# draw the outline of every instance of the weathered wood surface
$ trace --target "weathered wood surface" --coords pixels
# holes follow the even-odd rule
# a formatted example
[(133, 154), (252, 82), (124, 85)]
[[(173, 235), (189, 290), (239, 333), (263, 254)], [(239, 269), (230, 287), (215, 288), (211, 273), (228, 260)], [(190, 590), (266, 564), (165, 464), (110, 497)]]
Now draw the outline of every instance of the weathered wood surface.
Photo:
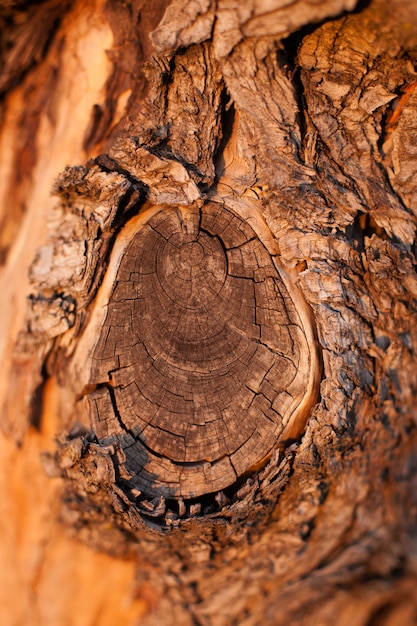
[[(87, 396), (91, 408), (93, 429), (100, 441), (121, 446), (126, 456), (124, 471), (131, 474), (130, 485), (149, 496), (169, 498), (193, 498), (230, 487), (244, 474), (266, 462), (278, 440), (286, 439), (300, 403), (312, 404), (317, 398), (316, 387), (310, 383), (318, 366), (314, 343), (309, 347), (303, 325), (273, 258), (249, 225), (240, 217), (219, 204), (211, 202), (199, 208), (161, 208), (141, 225), (121, 257), (104, 321), (98, 325), (89, 384), (100, 387)], [(301, 433), (299, 424), (292, 438)]]
[[(53, 586), (56, 555), (76, 551), (61, 567), (63, 586), (90, 568), (88, 609), (61, 618), (78, 625), (140, 619), (143, 624), (302, 624), (413, 625), (417, 620), (415, 526), (417, 283), (415, 264), (415, 153), (417, 17), (415, 3), (376, 2), (338, 18), (353, 3), (272, 3), (188, 2), (174, 1), (161, 21), (138, 4), (62, 7), (62, 26), (54, 25), (49, 43), (38, 37), (32, 59), (15, 67), (8, 56), (3, 132), (4, 208), (11, 200), (19, 164), (30, 155), (37, 172), (15, 191), (28, 205), (8, 214), (3, 207), (4, 301), (19, 303), (14, 320), (10, 303), (1, 312), (5, 372), (0, 393), (6, 398), (4, 456), (17, 481), (4, 479), (3, 518), (19, 519), (20, 535), (7, 528), (0, 546), (17, 577), (3, 586), (10, 597), (22, 588), (24, 600), (8, 622), (54, 624), (68, 599)], [(149, 93), (139, 69), (150, 44), (138, 46), (129, 13), (149, 25), (158, 55), (146, 66)], [(77, 99), (70, 89), (71, 77), (92, 73), (74, 121), (66, 106)], [(40, 76), (56, 66), (55, 104), (47, 108)], [(46, 482), (38, 457), (46, 439), (60, 431), (57, 447), (44, 456), (47, 472), (61, 478)], [(112, 582), (113, 596), (106, 598), (106, 585), (98, 586), (104, 562), (119, 573)], [(114, 556), (95, 555), (66, 535), (57, 514), (80, 540)], [(37, 86), (33, 126), (21, 107), (25, 96)], [(79, 52), (93, 37), (102, 52), (83, 64)], [(22, 127), (37, 137), (37, 144), (7, 143)], [(123, 606), (130, 563), (136, 563), (135, 591)], [(30, 485), (18, 477), (32, 474), (40, 503), (35, 507)], [(55, 206), (47, 197), (52, 177), (58, 173)], [(220, 459), (230, 459), (227, 471), (209, 474)], [(54, 14), (56, 4), (44, 3), (38, 6)], [(31, 292), (26, 319), (22, 301)], [(49, 214), (48, 234), (41, 220)]]

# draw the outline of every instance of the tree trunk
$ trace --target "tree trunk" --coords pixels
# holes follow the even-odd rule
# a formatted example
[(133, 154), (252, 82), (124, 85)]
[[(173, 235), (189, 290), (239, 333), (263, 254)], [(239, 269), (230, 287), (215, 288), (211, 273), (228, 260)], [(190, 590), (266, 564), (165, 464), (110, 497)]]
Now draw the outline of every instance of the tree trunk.
[(276, 624), (409, 625), (417, 623), (416, 580), (417, 310), (416, 240), (417, 196), (417, 5), (413, 2), (373, 0), (366, 6), (350, 0), (243, 2), (193, 0), (62, 2), (2, 2), (1, 151), (1, 329), (2, 479), (0, 604), (4, 623), (16, 625), (199, 624), (205, 626)]

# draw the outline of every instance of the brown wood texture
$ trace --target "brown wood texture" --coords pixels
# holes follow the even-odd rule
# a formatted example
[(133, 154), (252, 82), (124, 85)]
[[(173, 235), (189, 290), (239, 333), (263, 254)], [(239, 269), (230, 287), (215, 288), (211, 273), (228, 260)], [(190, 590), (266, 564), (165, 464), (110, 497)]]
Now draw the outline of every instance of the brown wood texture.
[(373, 0), (366, 5), (340, 0), (314, 2), (174, 0), (170, 2), (2, 2), (1, 6), (2, 58), (0, 139), (2, 303), (0, 310), (2, 495), (0, 503), (1, 621), (7, 624), (104, 626), (113, 623), (219, 626), (295, 625), (412, 626), (417, 623), (416, 584), (417, 309), (416, 226), (417, 7), (414, 2)]
[(242, 219), (221, 205), (211, 202), (198, 209), (161, 209), (139, 228), (122, 257), (92, 362), (93, 371), (89, 383), (100, 388), (87, 396), (91, 407), (93, 428), (100, 442), (120, 444), (126, 456), (124, 470), (132, 475), (129, 484), (150, 496), (193, 498), (230, 487), (243, 475), (266, 460), (310, 388), (311, 369), (317, 366), (309, 348), (302, 323), (273, 259), (252, 228)]

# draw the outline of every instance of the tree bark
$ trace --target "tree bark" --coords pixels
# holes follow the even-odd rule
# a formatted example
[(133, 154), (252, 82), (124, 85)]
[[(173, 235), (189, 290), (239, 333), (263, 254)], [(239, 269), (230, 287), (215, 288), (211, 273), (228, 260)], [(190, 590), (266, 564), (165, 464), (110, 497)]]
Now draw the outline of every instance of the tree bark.
[(205, 626), (274, 624), (411, 625), (417, 622), (416, 582), (417, 300), (416, 250), (417, 8), (414, 2), (327, 0), (313, 3), (194, 1), (61, 3), (49, 0), (37, 3), (9, 2), (1, 5), (2, 48), (0, 166), (2, 172), (0, 249), (3, 304), (0, 314), (3, 373), (1, 384), (2, 521), (0, 603), (7, 624), (200, 624)]

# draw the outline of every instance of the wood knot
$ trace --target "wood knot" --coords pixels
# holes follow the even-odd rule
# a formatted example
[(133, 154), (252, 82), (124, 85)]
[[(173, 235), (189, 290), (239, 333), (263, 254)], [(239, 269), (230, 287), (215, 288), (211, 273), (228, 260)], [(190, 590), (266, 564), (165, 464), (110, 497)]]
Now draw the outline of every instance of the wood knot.
[(315, 348), (312, 344), (308, 316), (297, 304), (301, 297), (251, 226), (237, 214), (212, 201), (199, 208), (175, 209), (168, 207), (156, 211), (134, 231), (118, 263), (109, 293), (104, 322), (93, 352), (90, 384), (97, 386), (87, 397), (92, 426), (102, 445), (114, 443), (122, 449), (124, 456), (120, 463), (123, 479), (135, 493), (151, 498), (192, 499), (225, 490), (248, 473), (261, 468), (279, 442), (300, 434), (315, 396)]

